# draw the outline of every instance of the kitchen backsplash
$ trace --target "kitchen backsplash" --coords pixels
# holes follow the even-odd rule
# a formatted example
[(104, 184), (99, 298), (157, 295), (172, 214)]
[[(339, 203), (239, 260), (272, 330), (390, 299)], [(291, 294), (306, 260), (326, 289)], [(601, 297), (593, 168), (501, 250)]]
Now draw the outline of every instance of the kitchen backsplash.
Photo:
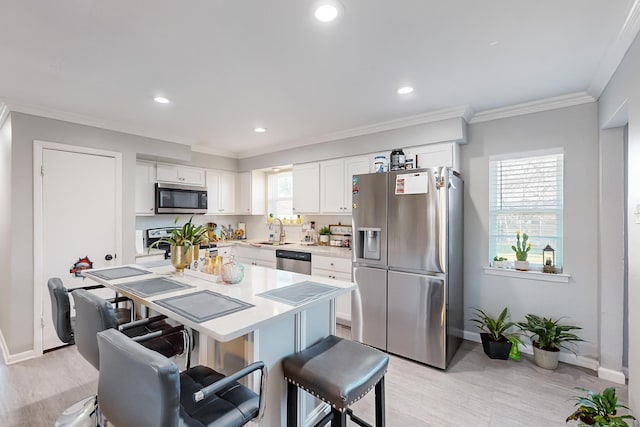
[[(247, 239), (252, 240), (266, 240), (269, 236), (269, 227), (266, 216), (230, 215), (226, 216), (204, 215), (194, 215), (192, 222), (198, 225), (213, 222), (226, 227), (230, 225), (235, 230), (239, 221), (246, 224)], [(144, 216), (136, 216), (136, 229), (143, 230), (151, 228), (169, 227), (174, 225), (174, 220), (177, 215), (169, 214), (164, 215)], [(302, 222), (316, 221), (316, 230), (323, 226), (327, 226), (331, 224), (338, 224), (351, 225), (351, 215), (301, 215)], [(297, 242), (301, 240), (302, 231), (300, 225), (286, 225), (284, 226), (288, 242)], [(188, 215), (178, 215), (179, 219), (178, 224), (183, 224), (192, 216)]]

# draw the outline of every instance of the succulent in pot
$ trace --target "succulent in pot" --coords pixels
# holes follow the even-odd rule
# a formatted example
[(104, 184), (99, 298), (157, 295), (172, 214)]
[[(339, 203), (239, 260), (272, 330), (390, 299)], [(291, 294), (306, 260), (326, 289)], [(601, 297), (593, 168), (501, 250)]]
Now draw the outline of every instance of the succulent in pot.
[(529, 266), (527, 260), (528, 253), (532, 247), (531, 243), (528, 243), (528, 239), (529, 237), (526, 233), (522, 233), (522, 242), (520, 236), (520, 231), (516, 231), (516, 245), (512, 245), (511, 247), (514, 252), (516, 256), (516, 260), (514, 264), (516, 270), (527, 271)]
[(528, 334), (533, 344), (534, 359), (537, 365), (546, 369), (557, 369), (560, 348), (563, 348), (575, 353), (575, 352), (565, 344), (585, 341), (570, 331), (582, 329), (580, 327), (571, 325), (561, 324), (560, 319), (556, 319), (543, 317), (533, 314), (529, 314), (525, 316), (526, 321), (522, 322), (518, 322), (518, 326)]
[(508, 309), (506, 306), (497, 318), (487, 314), (482, 310), (475, 307), (476, 317), (470, 320), (477, 325), (481, 332), (481, 338), (484, 352), (492, 359), (501, 359), (505, 360), (509, 358), (509, 354), (513, 345), (511, 340), (519, 341), (519, 332), (510, 332), (516, 326), (516, 322), (507, 321), (508, 313)]

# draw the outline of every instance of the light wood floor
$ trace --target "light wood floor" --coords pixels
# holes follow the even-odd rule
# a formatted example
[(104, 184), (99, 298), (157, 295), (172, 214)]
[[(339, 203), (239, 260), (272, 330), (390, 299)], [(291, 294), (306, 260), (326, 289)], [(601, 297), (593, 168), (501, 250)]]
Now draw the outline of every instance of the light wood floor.
[[(496, 427), (527, 427), (566, 426), (564, 420), (574, 407), (570, 397), (576, 394), (574, 387), (579, 386), (600, 391), (609, 386), (616, 385), (621, 403), (627, 403), (627, 386), (622, 386), (598, 379), (592, 371), (561, 363), (557, 371), (548, 371), (537, 367), (529, 357), (524, 356), (520, 362), (492, 360), (485, 356), (479, 343), (465, 342), (456, 355), (450, 367), (446, 372), (392, 356), (386, 379), (387, 426), (392, 427), (427, 426)], [(45, 354), (40, 358), (9, 366), (0, 363), (0, 427), (24, 426), (35, 427), (53, 426), (55, 419), (68, 406), (95, 393), (97, 388), (97, 371), (80, 356), (75, 347), (68, 347)], [(371, 423), (373, 420), (373, 391), (353, 407), (355, 412)], [(344, 337), (350, 333), (348, 329), (339, 327), (338, 334)]]

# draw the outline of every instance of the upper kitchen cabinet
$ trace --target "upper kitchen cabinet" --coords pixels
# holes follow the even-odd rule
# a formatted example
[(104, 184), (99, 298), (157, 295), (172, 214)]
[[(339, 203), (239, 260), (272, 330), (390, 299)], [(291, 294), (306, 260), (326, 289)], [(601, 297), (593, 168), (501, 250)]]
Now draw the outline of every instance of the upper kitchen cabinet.
[(337, 159), (320, 163), (320, 208), (322, 213), (329, 213), (346, 214), (351, 213), (352, 187), (352, 175), (369, 173), (369, 168), (370, 162), (368, 156), (357, 156), (344, 159)]
[(156, 180), (155, 173), (155, 164), (146, 162), (139, 162), (136, 163), (136, 184), (135, 203), (136, 215), (141, 216), (149, 216), (154, 215), (155, 203), (155, 191), (154, 184)]
[(213, 215), (230, 214), (235, 214), (236, 174), (231, 172), (217, 171), (212, 171), (208, 170), (206, 173), (206, 184), (208, 192), (208, 205), (207, 214)]
[(409, 148), (404, 150), (406, 156), (417, 156), (417, 168), (426, 168), (443, 166), (447, 166), (459, 171), (459, 148), (457, 143), (441, 143), (439, 144), (434, 144)]
[(157, 163), (156, 178), (158, 182), (166, 182), (190, 185), (205, 186), (205, 171), (202, 169), (179, 165)]
[(294, 165), (292, 169), (293, 197), (293, 214), (312, 213), (318, 213), (320, 210), (320, 185), (319, 163), (308, 163), (306, 164)]
[(266, 212), (266, 178), (264, 172), (257, 171), (238, 173), (238, 185), (236, 210), (238, 214), (257, 215), (264, 215)]

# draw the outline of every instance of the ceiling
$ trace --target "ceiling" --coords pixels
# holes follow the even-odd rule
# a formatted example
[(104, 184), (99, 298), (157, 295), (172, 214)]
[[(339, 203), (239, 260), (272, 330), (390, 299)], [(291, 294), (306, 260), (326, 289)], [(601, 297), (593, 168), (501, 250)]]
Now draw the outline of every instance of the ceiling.
[[(597, 98), (637, 32), (638, 0), (542, 0), (526, 2), (515, 0), (341, 0), (344, 10), (337, 21), (325, 25), (312, 19), (313, 0), (138, 0), (134, 1), (62, 0), (3, 0), (0, 16), (0, 98), (12, 110), (52, 117), (192, 145), (195, 149), (239, 158), (337, 138), (348, 133), (364, 133), (380, 124), (412, 117), (427, 120), (437, 112), (466, 110), (468, 114), (577, 92)], [(395, 91), (406, 84), (415, 87), (413, 94), (402, 96)], [(161, 94), (173, 102), (162, 106), (152, 99)], [(252, 129), (263, 126), (268, 131), (259, 135)]]

